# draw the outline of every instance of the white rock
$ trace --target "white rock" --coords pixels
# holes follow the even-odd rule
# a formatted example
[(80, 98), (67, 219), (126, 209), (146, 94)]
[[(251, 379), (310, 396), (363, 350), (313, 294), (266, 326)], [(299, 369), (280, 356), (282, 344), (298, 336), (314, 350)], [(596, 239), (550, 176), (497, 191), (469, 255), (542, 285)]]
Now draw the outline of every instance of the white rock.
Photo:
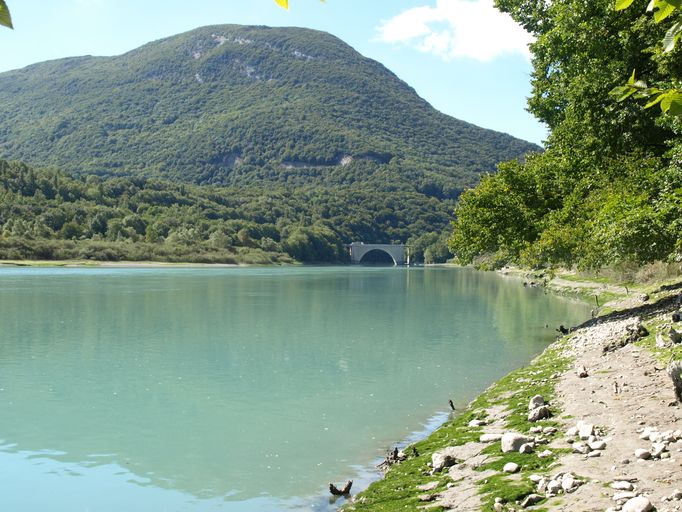
[(550, 480), (547, 484), (546, 488), (547, 492), (553, 494), (557, 494), (561, 491), (562, 487), (561, 483), (559, 481), (555, 480)]
[(515, 463), (511, 462), (508, 463), (503, 466), (503, 471), (507, 473), (515, 473), (519, 471), (519, 465)]
[(622, 509), (623, 512), (647, 512), (652, 510), (653, 506), (647, 497), (640, 496), (629, 499), (623, 506)]
[(631, 482), (625, 481), (614, 481), (614, 482), (610, 484), (610, 487), (616, 490), (627, 491), (632, 491), (634, 490), (634, 486)]
[(542, 477), (538, 483), (537, 481), (537, 491), (540, 492), (544, 492), (546, 489), (548, 481), (543, 477), (543, 479)]
[(557, 431), (558, 430), (554, 427), (545, 427), (543, 430), (543, 434), (547, 435), (551, 435), (556, 433)]
[(580, 442), (577, 442), (572, 445), (573, 452), (578, 453), (585, 454), (587, 454), (591, 451), (589, 447), (585, 444)]
[(619, 492), (621, 493), (617, 493), (612, 497), (613, 501), (625, 501), (633, 498), (636, 497), (636, 493), (632, 492)]
[(539, 407), (545, 405), (545, 401), (543, 397), (540, 395), (536, 395), (531, 398), (529, 402), (528, 409), (530, 411)]
[(539, 453), (538, 452), (538, 457), (541, 458), (546, 458), (552, 456), (553, 456), (553, 452), (550, 450), (545, 450)]
[(457, 447), (449, 447), (438, 451), (432, 454), (432, 468), (434, 472), (438, 472), (447, 467), (450, 467), (456, 464), (456, 459)]
[(675, 489), (672, 494), (667, 497), (668, 502), (669, 501), (673, 501), (682, 500), (682, 493), (679, 489)]
[(590, 424), (583, 423), (579, 428), (578, 434), (581, 440), (586, 440), (591, 436), (594, 434), (594, 425)]
[(539, 482), (544, 478), (540, 475), (535, 474), (531, 474), (529, 477), (529, 478), (532, 482), (537, 484)]
[(635, 450), (634, 454), (636, 458), (641, 459), (647, 460), (651, 457), (651, 453), (648, 450), (639, 448), (641, 449), (639, 449)]
[(534, 445), (531, 443), (524, 443), (519, 449), (519, 453), (524, 454), (528, 454), (533, 453), (534, 449)]
[(564, 491), (568, 493), (572, 492), (574, 490), (578, 487), (574, 478), (570, 475), (566, 475), (562, 480), (561, 482), (561, 486)]
[(577, 435), (578, 433), (578, 428), (576, 427), (570, 427), (566, 432), (566, 436), (573, 437)]
[(663, 452), (667, 451), (667, 447), (665, 443), (654, 443), (652, 444), (651, 455), (653, 457), (660, 457)]
[(606, 442), (602, 440), (598, 440), (600, 441), (596, 441), (588, 443), (588, 447), (589, 446), (591, 450), (604, 450), (606, 447)]
[(602, 452), (600, 451), (592, 451), (587, 454), (587, 457), (592, 458), (600, 457)]
[(534, 426), (529, 429), (529, 432), (534, 434), (541, 433), (542, 433), (543, 429), (543, 427), (539, 426)]
[(494, 433), (485, 433), (480, 436), (479, 441), (482, 443), (490, 443), (495, 442), (501, 440), (503, 436), (502, 434)]
[(533, 439), (516, 432), (507, 432), (502, 435), (501, 440), (501, 444), (502, 452), (507, 453), (513, 452), (517, 452), (522, 445), (529, 443), (533, 441)]
[(478, 427), (486, 425), (486, 422), (483, 420), (473, 419), (475, 420), (471, 420), (468, 424), (469, 427)]
[(528, 415), (527, 420), (530, 422), (534, 422), (551, 417), (551, 412), (548, 406), (543, 405), (538, 407), (531, 410)]

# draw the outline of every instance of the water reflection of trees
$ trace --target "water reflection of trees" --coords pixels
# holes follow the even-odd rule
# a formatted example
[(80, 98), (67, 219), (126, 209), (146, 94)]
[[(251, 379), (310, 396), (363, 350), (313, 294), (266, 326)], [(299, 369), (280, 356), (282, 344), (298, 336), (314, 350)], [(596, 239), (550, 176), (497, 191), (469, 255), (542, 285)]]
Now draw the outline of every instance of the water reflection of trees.
[[(318, 483), (338, 476), (330, 465), (316, 466), (321, 453), (325, 460), (362, 460), (378, 425), (402, 425), (433, 413), (443, 397), (467, 395), (541, 347), (536, 337), (527, 333), (577, 314), (574, 306), (490, 274), (450, 269), (302, 269), (245, 269), (216, 272), (186, 271), (81, 271), (66, 277), (55, 272), (4, 279), (0, 297), (3, 332), (0, 349), (3, 424), (0, 437), (17, 446), (8, 450), (61, 450), (60, 460), (90, 464), (118, 463), (158, 487), (184, 490), (196, 496), (221, 496), (237, 490), (236, 499), (259, 495), (266, 474), (271, 493), (287, 495), (293, 477), (300, 480), (299, 492), (315, 491)], [(430, 408), (406, 419), (419, 402), (425, 402)]]

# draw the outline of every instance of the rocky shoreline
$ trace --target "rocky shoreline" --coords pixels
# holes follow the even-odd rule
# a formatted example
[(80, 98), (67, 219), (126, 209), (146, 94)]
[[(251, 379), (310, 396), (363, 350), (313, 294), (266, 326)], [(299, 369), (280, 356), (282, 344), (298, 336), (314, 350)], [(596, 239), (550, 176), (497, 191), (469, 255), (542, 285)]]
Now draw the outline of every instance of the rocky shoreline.
[(621, 510), (629, 512), (656, 510), (661, 512), (682, 510), (682, 409), (666, 370), (671, 361), (682, 359), (682, 345), (675, 343), (673, 333), (682, 329), (682, 324), (673, 322), (672, 314), (680, 308), (681, 282), (623, 298), (609, 306), (613, 312), (590, 320), (567, 335), (561, 337), (527, 367), (517, 370), (492, 386), (465, 410), (425, 440), (407, 448), (382, 479), (348, 502), (343, 510), (438, 510), (479, 511), (546, 510), (569, 511)]

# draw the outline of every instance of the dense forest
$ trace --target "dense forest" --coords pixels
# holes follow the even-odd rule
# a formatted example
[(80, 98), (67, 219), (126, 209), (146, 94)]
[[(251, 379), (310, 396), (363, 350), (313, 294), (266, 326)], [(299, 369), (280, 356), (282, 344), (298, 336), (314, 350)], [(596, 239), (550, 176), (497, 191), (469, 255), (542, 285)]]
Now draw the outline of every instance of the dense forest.
[[(652, 90), (665, 91), (673, 100), (682, 98), (682, 44), (672, 49), (670, 37), (682, 17), (669, 2), (655, 2), (656, 13), (646, 12), (646, 3), (637, 1), (625, 10), (616, 10), (613, 0), (557, 0), (550, 3), (527, 0), (497, 0), (497, 4), (537, 38), (531, 47), (533, 58), (532, 93), (527, 108), (552, 130), (544, 153), (531, 156), (525, 161), (501, 164), (499, 172), (483, 179), (481, 184), (462, 195), (456, 210), (457, 218), (449, 245), (461, 261), (495, 268), (512, 262), (533, 266), (561, 265), (591, 268), (628, 263), (639, 264), (656, 260), (681, 261), (682, 253), (682, 121), (674, 101), (646, 103)], [(663, 4), (671, 16), (661, 21)]]
[(56, 170), (32, 168), (23, 163), (0, 161), (0, 259), (48, 259), (147, 260), (238, 263), (317, 262), (339, 262), (348, 259), (343, 244), (356, 240), (375, 240), (379, 242), (408, 241), (414, 246), (413, 256), (431, 261), (444, 260), (449, 254), (443, 237), (431, 232), (434, 228), (444, 232), (450, 217), (452, 202), (426, 197), (414, 188), (382, 185), (382, 180), (328, 188), (312, 187), (231, 187), (203, 186), (137, 177), (74, 177)]
[(480, 128), (437, 112), (391, 72), (329, 34), (307, 29), (223, 25), (203, 28), (154, 42), (117, 57), (77, 57), (37, 64), (0, 75), (0, 157), (3, 176), (0, 201), (1, 257), (200, 260), (205, 261), (344, 261), (343, 244), (358, 240), (373, 243), (410, 242), (416, 260), (441, 261), (450, 256), (446, 237), (457, 197), (499, 162), (540, 150), (537, 146), (504, 134)]

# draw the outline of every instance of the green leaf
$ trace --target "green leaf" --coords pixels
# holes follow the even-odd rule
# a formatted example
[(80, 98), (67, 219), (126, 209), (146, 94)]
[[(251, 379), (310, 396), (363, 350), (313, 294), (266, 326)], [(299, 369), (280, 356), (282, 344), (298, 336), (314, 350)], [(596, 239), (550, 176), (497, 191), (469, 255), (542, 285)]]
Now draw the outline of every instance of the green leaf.
[(625, 100), (634, 94), (638, 90), (628, 85), (618, 86), (612, 89), (608, 94), (613, 97), (617, 102), (621, 102)]
[(636, 77), (636, 70), (633, 69), (633, 71), (627, 83), (631, 85), (634, 85)]
[(682, 34), (682, 21), (676, 21), (667, 32), (663, 40), (664, 52), (669, 52), (673, 50), (677, 41)]
[(616, 0), (615, 5), (615, 9), (618, 10), (623, 10), (627, 8), (632, 4), (634, 0)]
[(664, 20), (674, 13), (678, 7), (673, 3), (671, 3), (671, 0), (654, 0), (654, 19), (656, 23), (658, 23)]
[(660, 94), (648, 103), (646, 104), (644, 108), (647, 109), (652, 107), (659, 103), (660, 103), (663, 98), (664, 94)]
[(0, 25), (11, 28), (13, 28), (11, 17), (9, 10), (4, 0), (0, 0)]
[(672, 90), (662, 95), (662, 97), (660, 105), (662, 112), (672, 115), (677, 116), (682, 116), (682, 92), (677, 90)]

